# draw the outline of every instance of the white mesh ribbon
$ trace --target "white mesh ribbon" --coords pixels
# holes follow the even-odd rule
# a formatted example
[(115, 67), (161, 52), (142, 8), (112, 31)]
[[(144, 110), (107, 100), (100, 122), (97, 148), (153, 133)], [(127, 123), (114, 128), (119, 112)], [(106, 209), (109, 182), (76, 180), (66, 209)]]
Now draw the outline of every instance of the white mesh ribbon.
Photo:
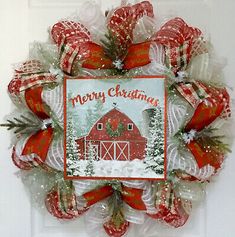
[(109, 207), (108, 200), (104, 200), (98, 203), (97, 203), (91, 207), (89, 211), (85, 214), (85, 221), (87, 222), (86, 226), (86, 230), (87, 232), (90, 236), (94, 236), (101, 237), (107, 236), (107, 235), (104, 230), (103, 225), (105, 222), (109, 220), (110, 216), (109, 215)]
[(62, 171), (63, 171), (64, 167), (64, 143), (62, 135), (60, 138), (53, 139), (53, 140), (48, 151), (47, 156), (45, 163), (50, 167), (57, 170)]
[(75, 180), (74, 179), (73, 184), (75, 188), (75, 193), (77, 196), (81, 196), (85, 193), (90, 191), (96, 188), (97, 188), (97, 186), (101, 184), (100, 180)]
[[(214, 80), (213, 81), (214, 83), (218, 83), (221, 80), (222, 72), (223, 67), (226, 65), (226, 61), (223, 59), (221, 60), (217, 58), (209, 52), (204, 52), (204, 53), (196, 55), (191, 59), (189, 64), (188, 64), (186, 69), (184, 73), (187, 75), (187, 79), (190, 80), (197, 80), (206, 82)], [(175, 78), (175, 80), (179, 80), (179, 78)], [(183, 72), (179, 72), (178, 74), (182, 73)]]
[(193, 58), (190, 63), (186, 71), (188, 72), (189, 78), (198, 80), (207, 81), (211, 79), (213, 72), (213, 64), (211, 59), (209, 53), (204, 53)]
[(134, 43), (138, 43), (146, 41), (146, 40), (151, 38), (154, 33), (156, 32), (157, 28), (156, 19), (148, 16), (143, 16), (137, 23), (137, 24), (133, 32)]
[[(165, 75), (169, 70), (165, 65), (165, 56), (164, 47), (161, 45), (157, 44), (153, 42), (150, 47), (149, 56), (151, 63), (140, 68), (139, 69), (143, 75)], [(134, 68), (133, 70), (135, 70)], [(132, 71), (131, 69), (130, 71)]]
[(52, 89), (44, 89), (42, 94), (42, 98), (45, 102), (50, 108), (52, 112), (52, 117), (55, 116), (55, 119), (58, 124), (62, 127), (63, 127), (64, 118), (63, 109), (63, 87), (60, 85)]
[(168, 101), (168, 128), (167, 151), (167, 167), (168, 171), (180, 169), (193, 176), (197, 177), (198, 179), (205, 180), (209, 178), (210, 176), (214, 174), (214, 168), (208, 165), (200, 169), (199, 169), (196, 161), (194, 157), (190, 152), (184, 151), (179, 152), (179, 148), (177, 143), (173, 137), (179, 130), (185, 122), (185, 116), (187, 119), (187, 107), (186, 102), (181, 99), (174, 100), (170, 99)]

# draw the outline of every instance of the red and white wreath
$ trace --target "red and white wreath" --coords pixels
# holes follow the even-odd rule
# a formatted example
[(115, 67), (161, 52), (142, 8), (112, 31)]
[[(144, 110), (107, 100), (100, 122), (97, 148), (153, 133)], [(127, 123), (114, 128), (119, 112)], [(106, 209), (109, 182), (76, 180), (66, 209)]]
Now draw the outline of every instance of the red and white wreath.
[[(146, 236), (148, 231), (154, 231), (160, 224), (175, 227), (182, 227), (189, 217), (193, 204), (203, 198), (205, 184), (222, 168), (229, 146), (226, 132), (231, 118), (230, 98), (223, 81), (222, 66), (219, 62), (210, 43), (199, 29), (190, 26), (182, 19), (178, 17), (171, 19), (160, 26), (154, 16), (153, 7), (148, 0), (134, 5), (129, 4), (121, 6), (103, 14), (96, 5), (89, 3), (84, 4), (83, 14), (92, 8), (95, 15), (75, 17), (57, 22), (51, 29), (51, 42), (43, 43), (34, 43), (27, 61), (17, 66), (14, 76), (8, 87), (10, 97), (17, 107), (17, 111), (6, 120), (5, 126), (14, 131), (14, 143), (12, 157), (14, 164), (23, 170), (22, 179), (33, 192), (33, 197), (37, 200), (44, 197), (47, 210), (54, 216), (60, 219), (73, 219), (84, 215), (91, 236), (113, 236), (118, 237), (135, 235), (130, 225), (135, 225), (139, 236)], [(167, 181), (148, 181), (64, 180), (63, 175), (64, 164), (63, 125), (63, 78), (83, 76), (110, 76), (110, 75), (131, 77), (138, 75), (166, 75), (168, 96), (167, 159)], [(141, 53), (141, 60), (135, 60)]]

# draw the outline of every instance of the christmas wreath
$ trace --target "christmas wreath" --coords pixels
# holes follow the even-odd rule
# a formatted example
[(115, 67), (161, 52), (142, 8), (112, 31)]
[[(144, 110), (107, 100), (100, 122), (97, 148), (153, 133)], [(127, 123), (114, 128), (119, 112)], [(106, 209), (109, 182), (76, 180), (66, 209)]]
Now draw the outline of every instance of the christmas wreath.
[[(202, 199), (205, 185), (222, 167), (229, 148), (229, 139), (226, 132), (231, 118), (230, 97), (223, 82), (222, 65), (216, 56), (212, 46), (199, 29), (189, 26), (183, 19), (176, 17), (160, 25), (154, 17), (153, 8), (149, 0), (133, 5), (129, 4), (110, 10), (105, 17), (96, 5), (87, 5), (95, 10), (94, 15), (89, 19), (76, 17), (60, 21), (51, 28), (51, 43), (34, 43), (28, 60), (16, 67), (14, 77), (8, 87), (9, 95), (17, 107), (17, 111), (8, 116), (5, 126), (14, 132), (14, 143), (12, 157), (14, 164), (22, 170), (22, 179), (31, 191), (35, 200), (44, 198), (47, 209), (52, 215), (60, 219), (72, 219), (84, 215), (89, 226), (88, 231), (92, 236), (117, 236), (131, 235), (130, 224), (145, 225), (137, 236), (146, 236), (145, 229), (153, 230), (157, 222), (175, 227), (183, 226), (189, 217), (193, 204)], [(167, 181), (146, 181), (64, 180), (63, 175), (64, 159), (63, 136), (63, 77), (86, 76), (109, 76), (118, 75), (130, 78), (136, 75), (165, 75), (167, 79), (168, 102), (167, 113)], [(108, 124), (107, 129), (112, 137), (118, 135), (122, 132), (121, 126), (116, 134)]]
[(119, 122), (117, 126), (117, 128), (113, 129), (113, 127), (110, 121), (109, 120), (106, 124), (106, 130), (110, 137), (117, 137), (121, 136), (122, 132), (124, 131), (124, 127), (123, 123)]

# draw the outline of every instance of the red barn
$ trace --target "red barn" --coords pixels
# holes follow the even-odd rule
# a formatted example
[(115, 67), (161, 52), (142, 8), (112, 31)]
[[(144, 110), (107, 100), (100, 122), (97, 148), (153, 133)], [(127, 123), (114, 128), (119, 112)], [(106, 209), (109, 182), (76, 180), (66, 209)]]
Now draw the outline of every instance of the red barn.
[(91, 129), (88, 135), (80, 138), (76, 141), (81, 151), (82, 157), (81, 159), (87, 159), (89, 146), (91, 146), (95, 154), (95, 159), (112, 160), (124, 160), (143, 159), (145, 155), (145, 150), (147, 139), (141, 136), (140, 131), (131, 119), (126, 115), (118, 110), (119, 109), (114, 108), (107, 113), (101, 118), (97, 121)]

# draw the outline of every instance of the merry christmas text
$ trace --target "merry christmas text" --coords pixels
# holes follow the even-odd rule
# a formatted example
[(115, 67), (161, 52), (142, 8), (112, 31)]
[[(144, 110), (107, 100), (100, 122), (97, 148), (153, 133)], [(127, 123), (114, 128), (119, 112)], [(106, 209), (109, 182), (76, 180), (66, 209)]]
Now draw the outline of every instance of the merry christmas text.
[(127, 98), (133, 100), (139, 100), (144, 101), (155, 107), (157, 107), (159, 103), (159, 99), (146, 95), (145, 91), (136, 89), (132, 90), (121, 89), (121, 87), (119, 84), (114, 87), (109, 88), (107, 92), (108, 93), (102, 92), (98, 92), (92, 91), (94, 92), (87, 93), (84, 95), (79, 94), (76, 96), (69, 99), (69, 103), (70, 101), (73, 107), (75, 107), (77, 103), (78, 104), (83, 105), (87, 102), (95, 100), (101, 100), (104, 104), (106, 101), (107, 97), (112, 97), (110, 98), (119, 97)]

